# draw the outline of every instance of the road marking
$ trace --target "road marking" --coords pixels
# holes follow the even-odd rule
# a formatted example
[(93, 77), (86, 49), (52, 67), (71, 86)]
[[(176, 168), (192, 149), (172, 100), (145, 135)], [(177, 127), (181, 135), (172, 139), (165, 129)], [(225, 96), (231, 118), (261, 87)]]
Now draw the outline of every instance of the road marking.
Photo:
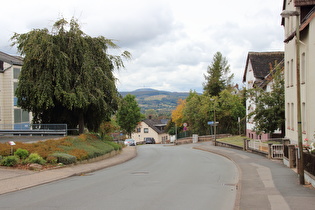
[(249, 163), (253, 166), (256, 167), (257, 172), (265, 187), (265, 188), (269, 188), (267, 190), (267, 192), (273, 191), (273, 195), (267, 195), (271, 208), (271, 210), (279, 210), (290, 209), (289, 205), (287, 203), (284, 198), (279, 192), (276, 188), (273, 181), (271, 171), (269, 168), (255, 163)]
[(268, 195), (268, 199), (270, 204), (271, 204), (271, 210), (281, 210), (290, 209), (290, 208), (285, 200), (284, 200), (283, 196), (279, 195)]

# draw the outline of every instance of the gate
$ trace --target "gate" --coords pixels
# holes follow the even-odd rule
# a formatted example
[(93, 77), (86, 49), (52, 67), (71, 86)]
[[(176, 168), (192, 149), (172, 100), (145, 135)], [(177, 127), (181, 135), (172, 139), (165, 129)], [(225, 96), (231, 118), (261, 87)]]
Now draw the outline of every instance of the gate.
[(274, 159), (283, 159), (283, 155), (284, 155), (283, 151), (284, 147), (283, 149), (283, 144), (274, 144), (272, 145), (271, 146), (271, 158)]

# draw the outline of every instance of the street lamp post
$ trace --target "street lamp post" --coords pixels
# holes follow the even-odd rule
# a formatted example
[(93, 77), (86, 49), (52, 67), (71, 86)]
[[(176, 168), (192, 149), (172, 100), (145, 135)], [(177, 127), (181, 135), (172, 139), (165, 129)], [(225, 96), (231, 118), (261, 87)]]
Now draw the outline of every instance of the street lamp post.
[(299, 165), (298, 172), (299, 176), (300, 184), (303, 185), (305, 184), (304, 175), (304, 165), (302, 137), (301, 113), (301, 98), (300, 77), (300, 22), (299, 17), (300, 15), (298, 11), (292, 11), (284, 10), (281, 14), (282, 18), (287, 18), (291, 16), (296, 16), (296, 68), (296, 79), (297, 85), (296, 83), (297, 95), (297, 113), (298, 133), (298, 161)]
[(214, 128), (214, 146), (216, 146), (216, 110), (215, 103), (215, 99), (211, 99), (209, 100), (214, 101), (214, 120), (213, 124)]

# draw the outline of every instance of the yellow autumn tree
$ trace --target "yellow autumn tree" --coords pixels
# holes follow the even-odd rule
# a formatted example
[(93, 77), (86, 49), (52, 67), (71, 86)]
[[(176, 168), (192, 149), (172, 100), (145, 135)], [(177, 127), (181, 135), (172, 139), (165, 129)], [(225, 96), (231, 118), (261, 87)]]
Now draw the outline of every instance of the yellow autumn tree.
[(181, 127), (183, 123), (183, 111), (186, 104), (186, 100), (180, 99), (179, 99), (177, 103), (178, 104), (175, 110), (172, 111), (172, 121), (177, 125), (175, 126)]

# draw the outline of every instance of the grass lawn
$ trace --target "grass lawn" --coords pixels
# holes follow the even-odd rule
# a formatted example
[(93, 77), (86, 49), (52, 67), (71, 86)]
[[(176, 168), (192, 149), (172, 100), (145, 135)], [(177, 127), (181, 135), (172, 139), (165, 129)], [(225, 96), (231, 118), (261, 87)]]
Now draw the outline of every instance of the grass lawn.
[(239, 146), (243, 146), (245, 144), (243, 143), (244, 141), (243, 139), (247, 137), (243, 136), (232, 136), (230, 137), (229, 137), (217, 139), (217, 141), (231, 144)]

